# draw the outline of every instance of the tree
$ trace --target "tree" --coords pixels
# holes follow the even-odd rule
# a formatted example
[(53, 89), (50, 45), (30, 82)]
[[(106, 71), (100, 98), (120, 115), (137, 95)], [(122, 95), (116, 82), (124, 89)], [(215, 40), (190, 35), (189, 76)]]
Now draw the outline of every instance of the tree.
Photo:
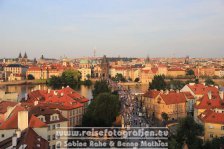
[(66, 85), (76, 84), (80, 83), (81, 77), (81, 73), (79, 71), (75, 70), (66, 70), (62, 73), (61, 80), (62, 78), (62, 83)]
[(111, 89), (110, 89), (106, 80), (99, 80), (101, 81), (96, 81), (94, 85), (94, 88), (92, 92), (93, 94), (94, 99), (98, 94), (106, 92), (111, 92)]
[(182, 89), (184, 87), (185, 83), (179, 80), (175, 80), (171, 79), (171, 80), (168, 84), (167, 88), (169, 89), (178, 90)]
[(209, 77), (207, 77), (205, 81), (205, 84), (208, 85), (214, 85), (215, 84), (213, 80)]
[(31, 74), (30, 73), (27, 77), (28, 80), (34, 80), (36, 78)]
[(88, 127), (110, 127), (115, 120), (119, 113), (120, 109), (120, 104), (119, 97), (110, 93), (101, 93), (96, 97), (94, 101), (91, 102), (86, 112), (83, 117), (83, 126)]
[(151, 83), (149, 83), (149, 89), (150, 89), (165, 90), (166, 88), (166, 86), (165, 77), (161, 75), (155, 75)]
[(121, 73), (117, 73), (114, 79), (116, 80), (114, 81), (122, 82), (126, 82), (126, 80)]
[(89, 75), (91, 74), (87, 74), (86, 76), (88, 80), (89, 80), (91, 76)]
[(210, 148), (217, 149), (221, 149), (221, 146), (224, 146), (224, 137), (220, 138), (214, 138), (214, 139), (210, 141), (206, 141), (203, 147), (205, 149), (212, 149)]
[(187, 144), (190, 149), (196, 149), (201, 148), (202, 144), (202, 140), (199, 139), (198, 136), (202, 136), (204, 130), (202, 125), (197, 124), (194, 120), (193, 117), (187, 116), (189, 117), (184, 118), (179, 121), (179, 124), (177, 130), (177, 135), (175, 136), (177, 141), (177, 148), (181, 148), (183, 146), (184, 142)]
[(49, 79), (48, 79), (47, 83), (48, 81), (48, 85), (55, 87), (58, 87), (64, 85), (71, 85), (71, 86), (75, 85), (79, 85), (81, 81), (80, 82), (81, 78), (81, 73), (79, 71), (75, 70), (67, 70), (65, 71), (64, 71), (60, 77), (58, 76), (53, 76)]
[(168, 117), (169, 118), (167, 113), (163, 112), (162, 112), (161, 116), (164, 121), (168, 121)]
[(191, 76), (195, 75), (194, 71), (192, 69), (188, 69), (186, 73), (186, 75), (191, 75)]
[(134, 82), (139, 82), (141, 80), (139, 78), (135, 78)]

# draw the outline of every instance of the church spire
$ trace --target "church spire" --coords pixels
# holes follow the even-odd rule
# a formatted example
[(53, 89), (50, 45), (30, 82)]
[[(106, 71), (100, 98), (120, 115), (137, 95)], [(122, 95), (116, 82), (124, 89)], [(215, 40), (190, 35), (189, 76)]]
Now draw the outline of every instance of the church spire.
[(25, 53), (23, 58), (28, 58), (26, 52)]
[(20, 51), (18, 58), (22, 58), (21, 52)]

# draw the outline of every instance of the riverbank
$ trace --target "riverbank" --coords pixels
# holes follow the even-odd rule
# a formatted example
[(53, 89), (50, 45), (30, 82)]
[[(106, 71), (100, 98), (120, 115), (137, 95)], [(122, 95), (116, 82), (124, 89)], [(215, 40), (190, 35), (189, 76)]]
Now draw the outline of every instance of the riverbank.
[(0, 86), (7, 85), (5, 86), (10, 85), (33, 85), (46, 84), (46, 80), (22, 80), (18, 81), (14, 81), (0, 82)]

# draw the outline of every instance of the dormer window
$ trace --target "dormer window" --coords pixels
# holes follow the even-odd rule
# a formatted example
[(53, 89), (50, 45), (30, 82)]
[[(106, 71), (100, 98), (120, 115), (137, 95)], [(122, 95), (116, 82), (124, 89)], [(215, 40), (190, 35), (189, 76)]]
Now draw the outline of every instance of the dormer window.
[(38, 117), (42, 122), (46, 122), (45, 117), (46, 116), (42, 116), (42, 115)]
[(51, 115), (50, 121), (55, 121), (59, 120), (59, 118), (58, 114), (53, 114), (55, 115)]

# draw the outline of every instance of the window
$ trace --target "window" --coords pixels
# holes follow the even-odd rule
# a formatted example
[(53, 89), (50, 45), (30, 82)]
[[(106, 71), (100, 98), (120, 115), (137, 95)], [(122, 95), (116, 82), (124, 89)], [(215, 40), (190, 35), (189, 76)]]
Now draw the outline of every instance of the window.
[(215, 128), (211, 125), (209, 125), (209, 129), (212, 129)]
[(48, 136), (48, 141), (52, 140), (51, 139), (51, 136), (49, 134)]
[(51, 130), (51, 127), (52, 126), (48, 125), (48, 131)]
[(212, 134), (209, 135), (211, 139), (212, 138), (215, 136)]
[(52, 137), (52, 140), (55, 140), (55, 133)]
[(60, 124), (57, 124), (57, 128), (60, 128)]
[(55, 129), (55, 125), (52, 125), (52, 129), (54, 130)]
[(221, 126), (221, 130), (224, 130), (224, 126)]
[(52, 149), (56, 149), (56, 146), (54, 145), (53, 144)]
[(4, 134), (1, 135), (3, 139), (5, 136)]

